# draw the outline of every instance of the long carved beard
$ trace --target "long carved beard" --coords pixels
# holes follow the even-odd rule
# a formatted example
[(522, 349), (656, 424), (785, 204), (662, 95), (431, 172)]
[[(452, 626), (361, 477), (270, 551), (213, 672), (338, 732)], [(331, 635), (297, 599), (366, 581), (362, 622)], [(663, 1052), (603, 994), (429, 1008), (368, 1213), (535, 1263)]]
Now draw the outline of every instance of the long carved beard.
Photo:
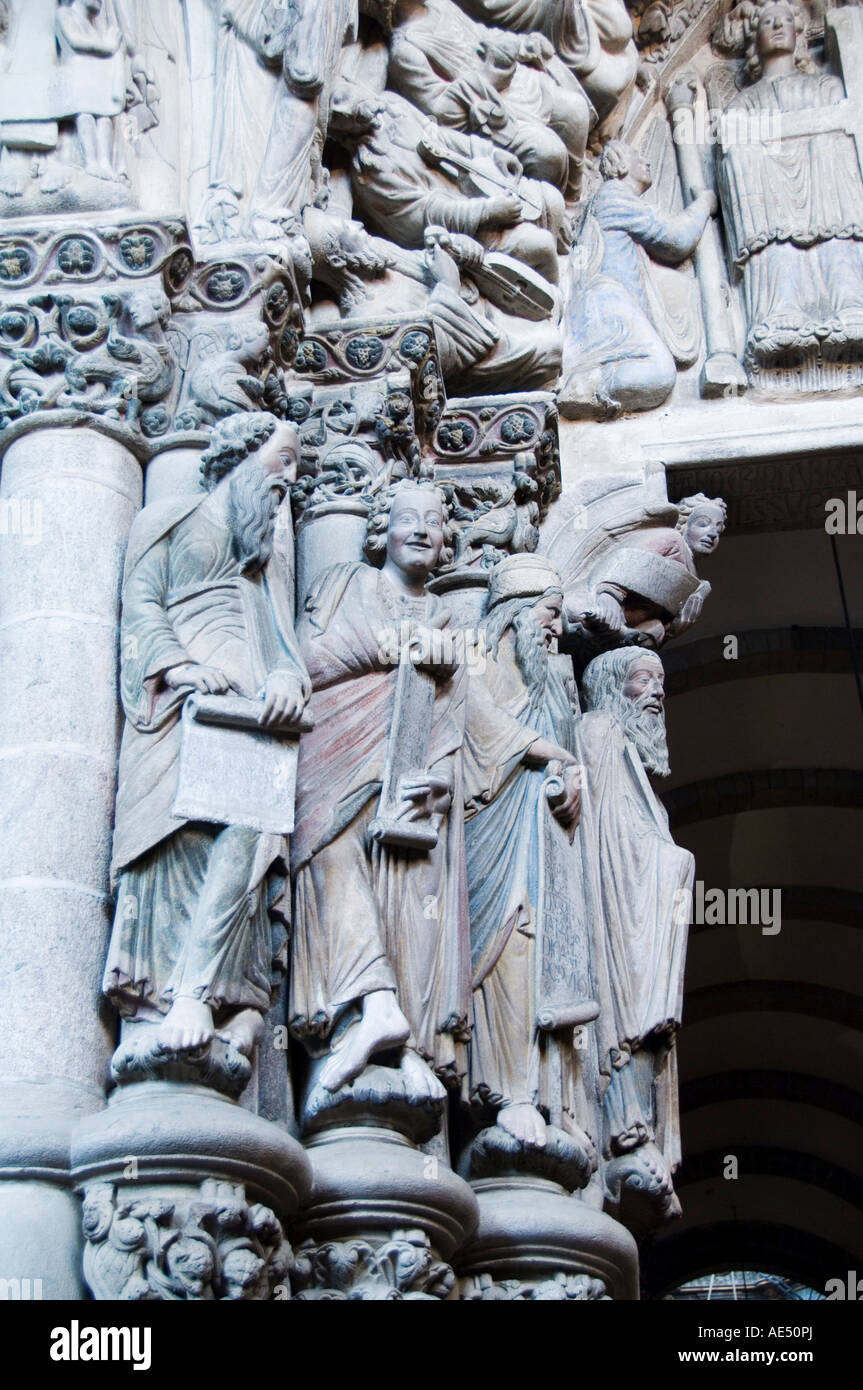
[(514, 616), (513, 625), (515, 640), (515, 656), (518, 667), (529, 693), (531, 706), (538, 709), (544, 697), (548, 673), (548, 651), (543, 630), (537, 622), (531, 608), (525, 608)]
[(239, 465), (230, 477), (230, 509), (234, 548), (243, 573), (254, 573), (263, 568), (272, 553), (275, 514), (279, 503), (279, 496), (271, 477), (264, 472), (253, 457)]
[(635, 744), (638, 753), (647, 771), (661, 777), (667, 777), (670, 773), (665, 719), (664, 714), (656, 714), (643, 708), (639, 702), (632, 702), (632, 708), (624, 718), (625, 735)]

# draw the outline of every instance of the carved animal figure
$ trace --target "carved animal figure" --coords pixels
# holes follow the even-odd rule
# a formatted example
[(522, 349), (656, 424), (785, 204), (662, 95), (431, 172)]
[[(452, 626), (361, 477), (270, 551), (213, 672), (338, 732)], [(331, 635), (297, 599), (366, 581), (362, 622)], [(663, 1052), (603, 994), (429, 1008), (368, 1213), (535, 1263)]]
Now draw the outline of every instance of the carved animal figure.
[[(173, 384), (174, 366), (163, 331), (170, 315), (170, 304), (161, 290), (143, 289), (132, 293), (125, 302), (120, 295), (112, 294), (102, 296), (110, 319), (107, 336), (99, 346), (89, 351), (75, 351), (65, 364), (65, 376), (68, 390), (60, 395), (58, 402), (61, 406), (85, 406), (100, 413), (122, 413), (130, 423), (137, 419), (142, 406), (164, 399)], [(93, 399), (87, 392), (93, 383), (103, 383), (108, 389), (104, 397)], [(120, 330), (124, 312), (135, 336)]]

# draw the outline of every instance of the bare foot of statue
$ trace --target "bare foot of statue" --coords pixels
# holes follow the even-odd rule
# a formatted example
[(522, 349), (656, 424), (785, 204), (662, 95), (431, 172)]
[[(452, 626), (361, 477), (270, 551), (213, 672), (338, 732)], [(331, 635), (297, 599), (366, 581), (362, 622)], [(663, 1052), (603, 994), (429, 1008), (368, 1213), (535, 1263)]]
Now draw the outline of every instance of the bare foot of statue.
[(159, 1028), (159, 1041), (165, 1049), (175, 1052), (193, 1052), (203, 1047), (211, 1041), (214, 1034), (212, 1012), (209, 1006), (196, 999), (178, 996)]
[(445, 1087), (427, 1063), (412, 1048), (406, 1048), (400, 1066), (410, 1098), (416, 1101), (443, 1101), (446, 1096)]
[(245, 1056), (251, 1058), (263, 1032), (263, 1018), (256, 1009), (246, 1008), (238, 1011), (218, 1032), (217, 1036), (224, 1041), (233, 1044), (236, 1049)]
[(526, 1102), (506, 1104), (499, 1110), (496, 1123), (518, 1140), (525, 1148), (542, 1149), (546, 1147), (547, 1129), (544, 1119), (534, 1106)]
[(410, 1028), (396, 1001), (393, 990), (378, 990), (363, 997), (362, 1017), (349, 1027), (335, 1045), (333, 1050), (320, 1072), (319, 1082), (327, 1090), (334, 1092), (357, 1077), (375, 1053), (403, 1045), (410, 1035)]

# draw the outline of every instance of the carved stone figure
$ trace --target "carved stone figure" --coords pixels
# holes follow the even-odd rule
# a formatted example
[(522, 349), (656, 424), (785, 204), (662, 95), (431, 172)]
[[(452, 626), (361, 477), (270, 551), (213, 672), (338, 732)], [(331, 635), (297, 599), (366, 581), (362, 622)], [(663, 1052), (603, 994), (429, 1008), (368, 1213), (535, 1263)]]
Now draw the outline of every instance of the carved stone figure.
[[(727, 524), (727, 506), (722, 498), (710, 498), (702, 493), (683, 498), (679, 505), (679, 518), (677, 528), (682, 535), (690, 553), (692, 571), (695, 571), (695, 558), (700, 555), (710, 555), (714, 553)], [(697, 589), (686, 601), (674, 621), (667, 629), (667, 636), (678, 636), (700, 618), (704, 602), (711, 592), (711, 584), (703, 579)]]
[(357, 0), (332, 0), (324, 6), (316, 0), (297, 0), (292, 5), (263, 4), (258, 0), (221, 0), (215, 77), (216, 101), (210, 152), (209, 191), (199, 219), (205, 241), (224, 241), (244, 235), (266, 240), (279, 236), (282, 224), (315, 200), (323, 182), (321, 158), (326, 133), (329, 95), (343, 42), (357, 30)]
[[(468, 948), (462, 884), (461, 784), (457, 758), (463, 735), (464, 680), (449, 651), (434, 646), (448, 634), (449, 619), (439, 599), (425, 591), (426, 580), (448, 554), (451, 541), (442, 493), (432, 485), (406, 480), (381, 497), (368, 518), (366, 552), (372, 563), (339, 564), (324, 572), (308, 596), (298, 632), (313, 688), (309, 711), (316, 725), (302, 747), (298, 776), (298, 821), (290, 852), (296, 888), (290, 1015), (292, 1029), (319, 1061), (313, 1069), (312, 1092), (335, 1093), (356, 1079), (373, 1059), (395, 1060), (390, 1079), (413, 1105), (441, 1099), (445, 1093), (435, 1072), (456, 1083), (464, 1072), (469, 1010)], [(393, 818), (427, 833), (425, 849), (406, 849), (374, 838), (383, 787), (399, 736), (405, 740), (410, 769), (401, 782)], [(398, 680), (404, 664), (404, 623), (411, 639), (426, 645), (422, 666), (411, 674), (426, 683), (424, 712), (414, 731), (396, 729)]]
[(625, 0), (465, 0), (465, 8), (490, 22), (525, 33), (537, 31), (549, 37), (557, 55), (578, 78), (605, 126), (605, 135), (616, 135), (623, 113), (613, 122), (605, 122), (632, 90), (638, 65), (638, 55), (633, 39), (632, 21)]
[[(779, 139), (749, 138), (744, 128), (737, 139), (729, 132), (719, 162), (718, 180), (732, 263), (743, 276), (747, 318), (746, 365), (753, 371), (801, 364), (819, 354), (827, 361), (859, 360), (863, 354), (863, 192), (857, 144), (839, 110), (834, 124), (827, 119), (830, 108), (845, 102), (846, 92), (840, 77), (813, 71), (807, 55), (803, 10), (786, 0), (753, 8), (746, 31), (747, 74), (755, 80), (728, 103), (725, 118), (740, 112), (754, 121), (770, 113), (781, 119)], [(848, 91), (849, 100), (859, 100), (856, 92)]]
[(607, 551), (592, 566), (585, 582), (567, 591), (565, 609), (571, 628), (580, 627), (589, 640), (601, 646), (623, 642), (659, 648), (667, 639), (681, 635), (698, 620), (711, 589), (708, 581), (698, 579), (694, 557), (713, 553), (726, 526), (727, 509), (723, 499), (698, 494), (685, 499), (679, 504), (677, 528), (651, 526), (629, 533), (620, 544)]
[[(539, 537), (540, 506), (538, 500), (539, 486), (527, 471), (516, 468), (510, 481), (490, 476), (451, 485), (449, 489), (454, 520), (458, 523), (454, 567), (478, 567), (489, 569), (508, 554), (536, 551)], [(528, 466), (535, 463), (533, 455), (524, 455), (515, 459), (514, 464)]]
[[(119, 206), (129, 195), (118, 119), (129, 107), (156, 100), (151, 79), (134, 55), (131, 33), (125, 33), (114, 0), (13, 0), (7, 10), (9, 39), (0, 49), (3, 78), (0, 96), (0, 210), (11, 213)], [(141, 128), (156, 123), (151, 110)]]
[(587, 710), (575, 729), (577, 753), (585, 773), (581, 831), (592, 932), (592, 966), (600, 1009), (597, 1026), (604, 1123), (605, 1179), (612, 1201), (625, 1206), (626, 1188), (642, 1192), (661, 1215), (672, 1215), (677, 1208), (670, 1177), (679, 1160), (675, 1037), (681, 1014), (684, 962), (694, 868), (693, 855), (675, 845), (669, 833), (667, 816), (649, 781), (649, 774), (669, 775), (664, 716), (664, 680), (661, 660), (653, 653), (623, 648), (596, 656), (584, 672), (583, 687)]
[[(123, 35), (110, 10), (101, 0), (60, 0), (56, 23), (61, 59), (75, 64), (83, 100), (87, 101), (86, 91), (92, 84), (101, 85), (104, 65), (122, 54), (124, 44)], [(85, 169), (100, 178), (111, 179), (116, 177), (114, 142), (114, 116), (89, 111), (83, 105), (75, 120), (76, 132), (81, 145)]]
[(228, 323), (224, 350), (209, 354), (191, 372), (189, 378), (190, 403), (184, 414), (184, 422), (193, 425), (203, 421), (210, 423), (233, 412), (261, 408), (264, 396), (263, 368), (272, 361), (270, 335), (266, 325), (257, 317), (248, 314)]
[(584, 155), (592, 112), (581, 88), (555, 57), (551, 45), (539, 35), (519, 37), (475, 23), (451, 0), (400, 0), (390, 47), (389, 83), (438, 123), (481, 134), (517, 157), (528, 175), (549, 181), (576, 199), (579, 193)]
[(215, 1028), (241, 1053), (250, 1055), (271, 997), (274, 963), (280, 955), (267, 909), (267, 874), (284, 851), (283, 840), (240, 823), (225, 823), (215, 807), (196, 820), (175, 810), (189, 697), (240, 696), (253, 708), (253, 726), (276, 737), (280, 729), (295, 727), (310, 692), (308, 678), (293, 635), (291, 578), (284, 553), (271, 563), (277, 506), (296, 476), (299, 447), (294, 427), (264, 413), (231, 416), (217, 425), (201, 461), (206, 493), (168, 499), (142, 511), (130, 536), (123, 593), (122, 694), (126, 722), (120, 758), (113, 863), (118, 886), (116, 914), (102, 988), (126, 1018), (159, 1023), (149, 1049), (171, 1058), (199, 1053), (212, 1041)]
[[(68, 358), (65, 367), (67, 390), (58, 397), (58, 405), (80, 405), (99, 412), (123, 413), (130, 423), (135, 423), (144, 409), (167, 397), (174, 381), (175, 367), (164, 331), (170, 317), (170, 303), (159, 288), (141, 288), (124, 297), (114, 294), (104, 296), (110, 324), (104, 343), (92, 351), (78, 352)], [(106, 388), (103, 396), (89, 390), (94, 383)], [(122, 332), (124, 311), (129, 332)]]
[(565, 330), (563, 379), (559, 399), (561, 413), (571, 418), (606, 417), (622, 410), (647, 410), (662, 404), (674, 388), (678, 366), (657, 325), (658, 308), (651, 305), (647, 257), (668, 264), (678, 264), (692, 254), (718, 204), (712, 191), (701, 192), (683, 212), (667, 215), (648, 205), (643, 196), (652, 184), (651, 168), (646, 159), (621, 141), (612, 141), (605, 147), (598, 166), (604, 182), (592, 202), (584, 237), (596, 236), (594, 253), (589, 242), (575, 247)]
[[(548, 386), (558, 371), (560, 360), (560, 335), (556, 323), (521, 320), (485, 304), (469, 303), (471, 282), (464, 283), (462, 267), (478, 276), (486, 268), (483, 248), (468, 237), (450, 234), (442, 228), (428, 227), (426, 234), (426, 251), (423, 267), (430, 290), (427, 306), (434, 322), (444, 378), (450, 384), (469, 391), (505, 391), (516, 377), (527, 390)], [(495, 269), (505, 267), (507, 258), (499, 257)], [(506, 277), (510, 285), (519, 283), (517, 274)], [(532, 297), (537, 289), (536, 283), (526, 286)]]
[(523, 178), (517, 162), (514, 167), (485, 139), (442, 128), (423, 119), (411, 104), (392, 92), (371, 100), (361, 89), (344, 89), (340, 96), (338, 136), (352, 151), (351, 178), (356, 207), (371, 228), (414, 255), (391, 251), (392, 271), (374, 295), (380, 305), (393, 303), (392, 276), (404, 277), (397, 293), (401, 303), (428, 311), (434, 316), (445, 379), (469, 390), (504, 390), (514, 377), (526, 388), (544, 387), (558, 373), (561, 339), (556, 324), (557, 247), (565, 236), (565, 210), (561, 195), (549, 184)]
[[(113, 290), (90, 300), (66, 293), (40, 294), (37, 304), (7, 306), (4, 321), (8, 334), (4, 349), (10, 359), (0, 367), (0, 420), (55, 407), (70, 407), (126, 421), (146, 434), (161, 434), (168, 418), (160, 403), (170, 394), (176, 378), (176, 363), (164, 330), (170, 318), (170, 303), (158, 284), (149, 283), (124, 292)], [(10, 346), (15, 336), (27, 346)]]
[[(563, 592), (555, 568), (542, 556), (516, 555), (500, 561), (491, 572), (484, 620), (479, 629), (482, 666), (472, 677), (466, 740), (466, 763), (494, 764), (483, 780), (497, 793), (469, 804), (465, 830), (470, 908), (475, 1022), (471, 1053), (471, 1089), (474, 1099), (525, 1151), (546, 1149), (554, 1126), (558, 1143), (567, 1135), (582, 1151), (593, 1152), (577, 1121), (584, 1122), (584, 1105), (576, 1102), (578, 1063), (573, 1041), (574, 1027), (595, 1015), (590, 1003), (588, 946), (579, 849), (571, 843), (580, 813), (580, 773), (574, 753), (574, 710), (564, 674), (549, 648), (562, 631)], [(493, 703), (498, 736), (512, 723), (536, 737), (515, 769), (498, 761), (496, 748), (484, 746), (475, 736), (470, 704), (480, 695)]]
[(524, 177), (520, 163), (500, 153), (486, 138), (445, 129), (423, 117), (410, 102), (390, 91), (370, 99), (362, 90), (345, 88), (341, 93), (336, 132), (353, 151), (351, 174), (355, 201), (371, 228), (403, 248), (422, 248), (426, 228), (433, 224), (475, 238), (487, 249), (502, 252), (534, 268), (553, 284), (558, 278), (556, 252), (568, 245), (564, 201), (549, 183)]

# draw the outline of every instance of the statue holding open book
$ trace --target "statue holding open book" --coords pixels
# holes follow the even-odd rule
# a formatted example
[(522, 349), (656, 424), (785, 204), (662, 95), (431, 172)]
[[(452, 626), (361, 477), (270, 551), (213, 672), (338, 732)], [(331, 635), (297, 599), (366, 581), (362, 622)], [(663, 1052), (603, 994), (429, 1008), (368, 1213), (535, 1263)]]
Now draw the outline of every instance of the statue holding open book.
[(285, 931), (268, 904), (274, 869), (284, 875), (285, 833), (292, 828), (297, 739), (311, 686), (293, 631), (293, 542), (289, 516), (279, 509), (296, 474), (300, 446), (294, 427), (264, 412), (235, 415), (219, 422), (202, 457), (202, 491), (148, 505), (138, 516), (130, 536), (123, 590), (122, 643), (122, 699), (126, 720), (120, 759), (113, 860), (118, 899), (103, 988), (125, 1018), (150, 1027), (125, 1030), (137, 1036), (136, 1054), (176, 1062), (202, 1059), (217, 1035), (233, 1054), (251, 1055), (286, 959)]

